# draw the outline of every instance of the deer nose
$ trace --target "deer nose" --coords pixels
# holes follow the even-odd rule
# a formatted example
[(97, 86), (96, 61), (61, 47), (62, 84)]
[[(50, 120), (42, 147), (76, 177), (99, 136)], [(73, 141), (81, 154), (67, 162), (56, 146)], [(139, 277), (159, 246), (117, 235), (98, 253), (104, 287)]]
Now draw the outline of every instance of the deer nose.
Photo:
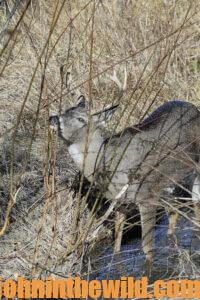
[(49, 119), (49, 122), (50, 126), (53, 130), (57, 130), (59, 125), (59, 119), (57, 115), (53, 116), (52, 115)]

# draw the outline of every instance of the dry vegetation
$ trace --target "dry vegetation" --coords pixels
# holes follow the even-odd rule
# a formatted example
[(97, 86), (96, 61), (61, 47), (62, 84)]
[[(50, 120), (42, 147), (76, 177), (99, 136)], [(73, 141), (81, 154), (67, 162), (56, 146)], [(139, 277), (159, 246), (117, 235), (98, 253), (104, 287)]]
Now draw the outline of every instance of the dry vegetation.
[[(117, 131), (131, 124), (136, 123), (160, 104), (171, 99), (184, 99), (199, 105), (200, 91), (199, 84), (200, 60), (200, 14), (199, 1), (178, 0), (168, 1), (160, 0), (140, 1), (126, 0), (104, 0), (44, 1), (26, 0), (20, 5), (5, 29), (5, 25), (7, 18), (4, 7), (0, 7), (0, 23), (2, 35), (0, 42), (0, 124), (1, 128), (0, 141), (1, 160), (0, 165), (0, 193), (1, 205), (0, 224), (3, 229), (0, 244), (0, 275), (5, 279), (14, 274), (28, 277), (32, 276), (36, 277), (57, 274), (68, 276), (82, 273), (83, 258), (88, 244), (84, 242), (89, 230), (91, 217), (84, 205), (84, 200), (74, 200), (68, 188), (77, 171), (71, 161), (63, 143), (50, 134), (48, 123), (49, 114), (54, 111), (58, 111), (75, 103), (78, 95), (83, 94), (90, 100), (90, 110), (95, 111), (118, 101), (117, 86), (109, 79), (114, 67), (122, 80), (125, 66), (128, 72), (128, 88), (120, 100), (119, 121), (114, 122)], [(68, 71), (72, 74), (72, 82), (66, 80)], [(76, 205), (80, 206), (79, 215), (74, 215)], [(8, 5), (11, 10), (15, 1), (9, 0)], [(10, 222), (6, 223), (6, 212), (10, 214)]]

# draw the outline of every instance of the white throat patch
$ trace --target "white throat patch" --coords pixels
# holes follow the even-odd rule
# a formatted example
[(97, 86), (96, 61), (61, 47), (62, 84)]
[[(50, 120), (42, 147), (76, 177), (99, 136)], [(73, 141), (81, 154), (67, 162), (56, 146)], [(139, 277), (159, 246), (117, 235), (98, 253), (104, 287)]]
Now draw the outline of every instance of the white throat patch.
[(73, 159), (76, 164), (80, 167), (81, 167), (83, 163), (84, 157), (83, 153), (78, 150), (77, 145), (73, 144), (69, 146), (68, 149), (69, 153)]

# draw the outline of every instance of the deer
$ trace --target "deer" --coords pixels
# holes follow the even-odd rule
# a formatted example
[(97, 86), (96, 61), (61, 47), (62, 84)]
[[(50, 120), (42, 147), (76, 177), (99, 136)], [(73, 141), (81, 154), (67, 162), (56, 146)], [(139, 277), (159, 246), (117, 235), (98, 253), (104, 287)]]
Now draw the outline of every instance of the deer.
[[(141, 217), (142, 235), (142, 246), (146, 259), (146, 269), (150, 268), (153, 261), (153, 236), (156, 219), (156, 209), (163, 206), (169, 216), (169, 224), (168, 235), (174, 234), (177, 216), (177, 211), (172, 215), (174, 203), (172, 198), (168, 203), (162, 199), (163, 191), (167, 188), (181, 184), (187, 176), (195, 173), (196, 178), (193, 190), (195, 196), (191, 199), (195, 209), (195, 217), (194, 222), (198, 228), (200, 223), (199, 196), (199, 184), (198, 167), (200, 151), (200, 113), (196, 106), (186, 101), (178, 100), (173, 100), (166, 102), (160, 106), (141, 122), (134, 126), (128, 127), (119, 133), (110, 134), (105, 127), (107, 123), (118, 109), (118, 105), (114, 105), (97, 113), (90, 114), (87, 100), (81, 94), (76, 105), (68, 109), (60, 115), (51, 116), (49, 120), (51, 126), (57, 126), (59, 136), (63, 139), (70, 155), (79, 169), (90, 182), (95, 182), (100, 186), (104, 196), (112, 202), (114, 207), (116, 202), (121, 204), (130, 203), (137, 206)], [(125, 217), (119, 210), (118, 218), (122, 224), (117, 226), (121, 238)], [(115, 247), (115, 252), (120, 251), (120, 238)]]

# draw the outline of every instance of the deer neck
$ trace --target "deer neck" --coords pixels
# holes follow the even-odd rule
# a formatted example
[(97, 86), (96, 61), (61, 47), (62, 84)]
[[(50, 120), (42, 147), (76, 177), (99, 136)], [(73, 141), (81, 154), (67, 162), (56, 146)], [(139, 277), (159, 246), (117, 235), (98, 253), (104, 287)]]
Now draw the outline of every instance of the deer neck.
[(87, 139), (87, 134), (80, 134), (76, 141), (68, 147), (68, 150), (73, 160), (81, 172), (82, 171), (83, 171), (88, 180), (92, 181), (93, 176), (96, 164), (97, 164), (99, 159), (100, 159), (100, 150), (104, 141), (104, 137), (105, 135), (100, 128), (96, 128), (98, 129), (92, 130), (90, 132), (88, 137)]

